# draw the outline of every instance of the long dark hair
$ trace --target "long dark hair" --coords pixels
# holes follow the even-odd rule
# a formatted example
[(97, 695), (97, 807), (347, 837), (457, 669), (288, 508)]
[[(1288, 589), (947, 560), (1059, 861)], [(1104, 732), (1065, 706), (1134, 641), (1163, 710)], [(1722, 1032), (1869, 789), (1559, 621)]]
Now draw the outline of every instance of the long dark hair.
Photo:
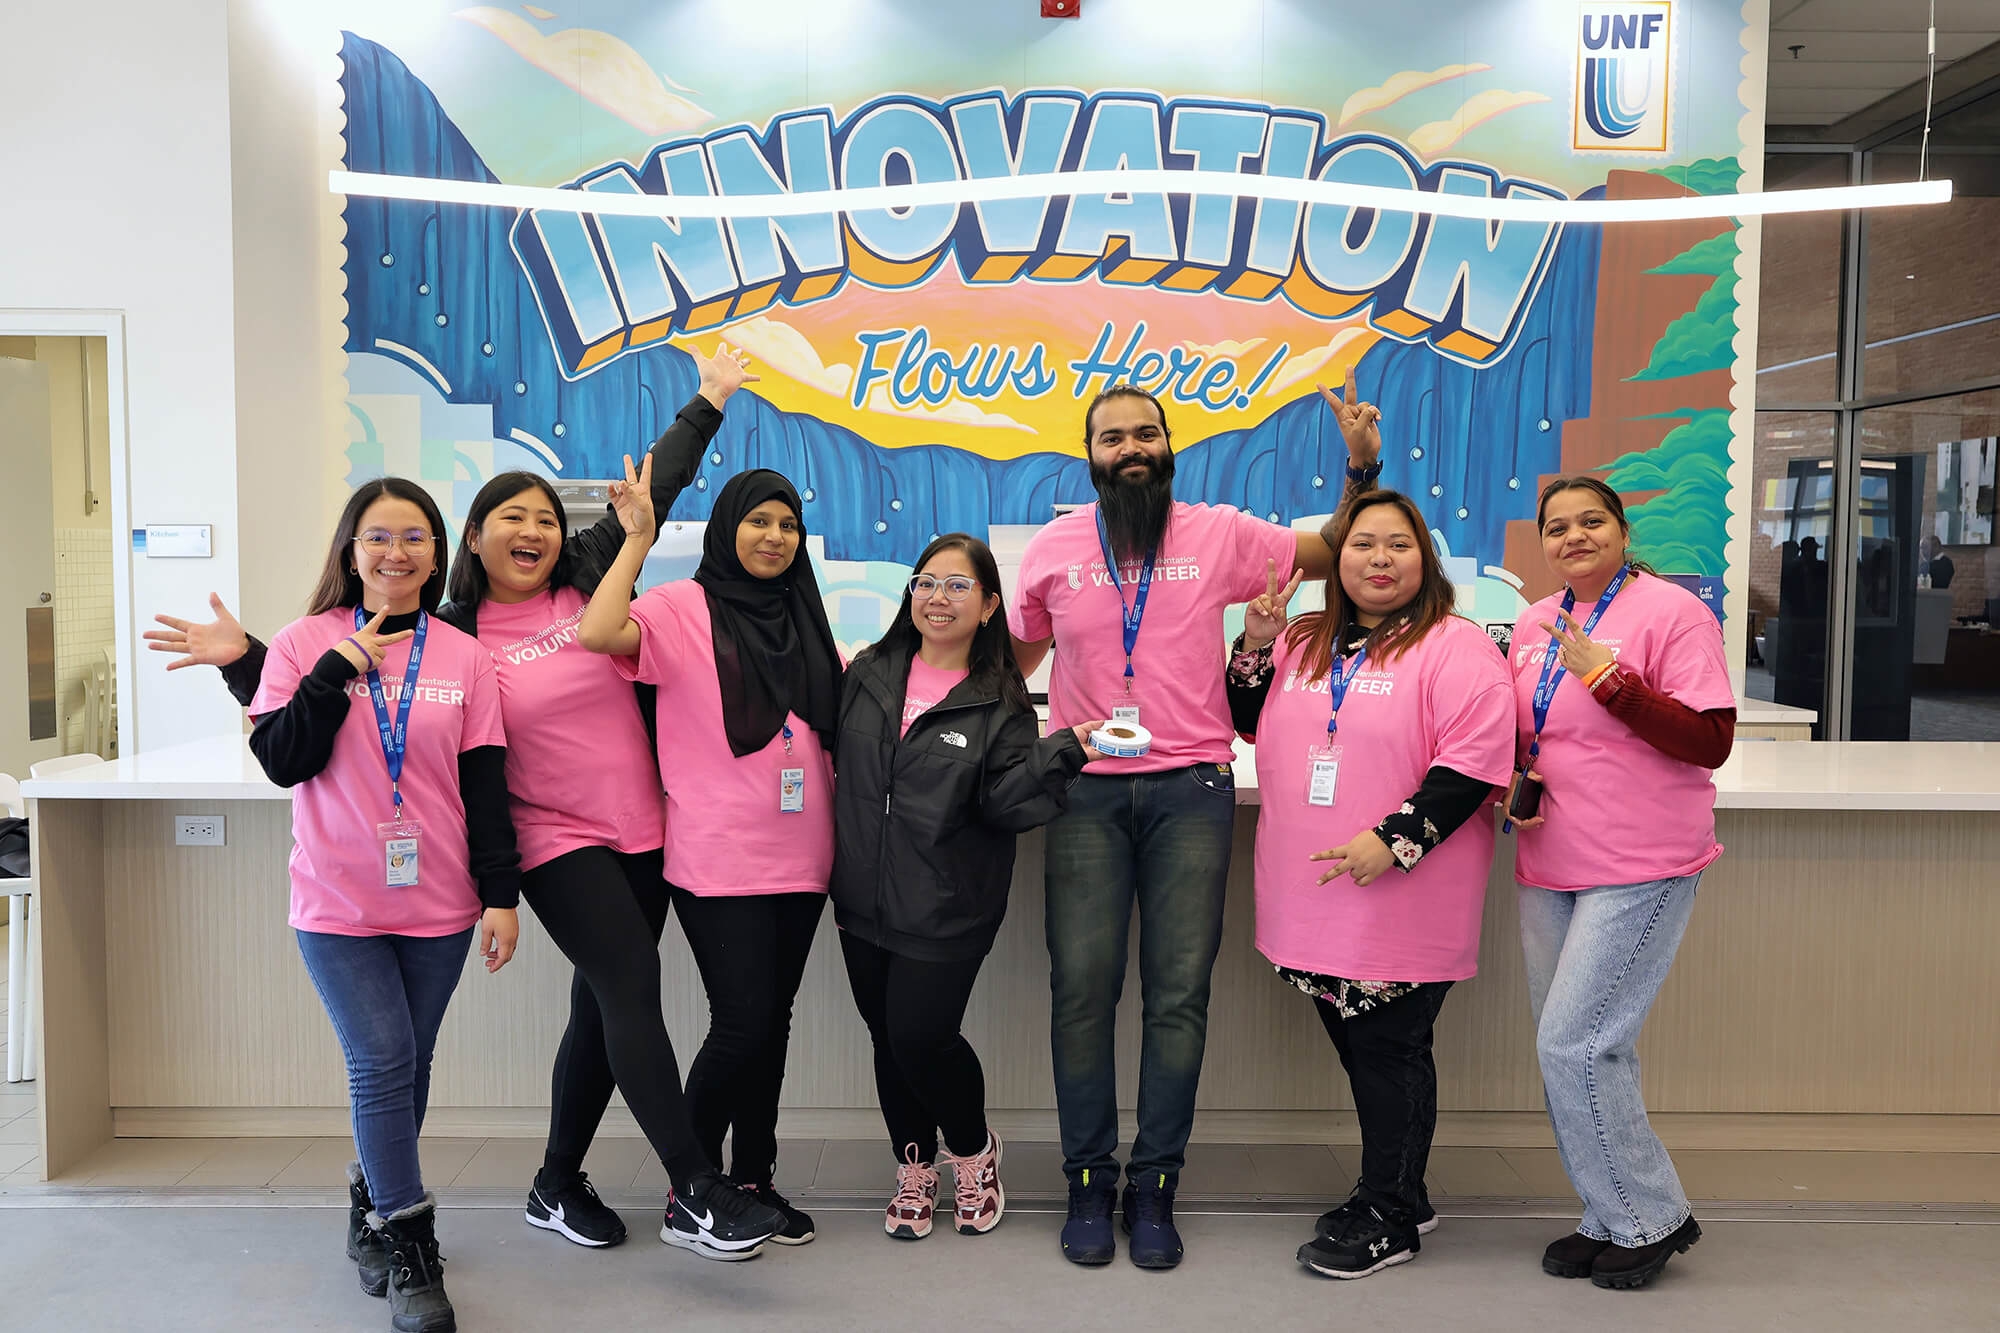
[[(926, 547), (910, 570), (913, 579), (942, 551), (959, 550), (972, 566), (982, 594), (990, 594), (999, 599), (992, 617), (976, 631), (969, 649), (969, 681), (998, 695), (1011, 711), (1032, 711), (1033, 705), (1014, 653), (998, 565), (987, 543), (962, 531), (939, 536)], [(896, 619), (878, 641), (866, 649), (861, 656), (880, 654), (914, 657), (922, 646), (922, 635), (915, 625), (913, 613), (914, 594), (906, 586)]]
[(1547, 506), (1555, 495), (1569, 490), (1582, 490), (1591, 493), (1616, 521), (1627, 541), (1626, 562), (1636, 571), (1657, 576), (1657, 572), (1648, 564), (1632, 555), (1630, 548), (1631, 527), (1621, 498), (1608, 484), (1598, 478), (1584, 474), (1569, 474), (1555, 478), (1544, 487), (1539, 496), (1536, 521), (1538, 538), (1545, 527)]
[(472, 550), (471, 543), (493, 511), (529, 488), (539, 489), (548, 500), (557, 517), (560, 540), (551, 574), (550, 587), (562, 586), (567, 572), (567, 543), (569, 532), (563, 505), (549, 481), (538, 474), (523, 469), (498, 474), (482, 486), (472, 502), (450, 570), (447, 590), (452, 601), (467, 606), (477, 605), (488, 596), (489, 582), (479, 555)]
[(308, 600), (307, 615), (317, 615), (337, 608), (361, 606), (364, 588), (353, 564), (353, 547), (363, 513), (377, 500), (388, 496), (414, 504), (423, 512), (431, 537), (434, 566), (420, 593), (420, 607), (427, 612), (435, 612), (443, 597), (446, 584), (446, 566), (441, 550), (446, 527), (437, 503), (424, 488), (406, 479), (390, 476), (367, 482), (354, 491), (339, 517), (317, 585)]
[(1326, 580), (1326, 610), (1295, 618), (1286, 629), (1288, 647), (1301, 654), (1300, 665), (1308, 680), (1316, 682), (1330, 673), (1335, 655), (1335, 639), (1343, 627), (1355, 619), (1356, 610), (1340, 579), (1340, 556), (1360, 511), (1384, 505), (1396, 508), (1417, 536), (1421, 567), (1421, 583), (1418, 592), (1406, 606), (1371, 629), (1364, 645), (1368, 657), (1378, 662), (1393, 661), (1454, 612), (1455, 588), (1444, 572), (1428, 526), (1414, 501), (1397, 491), (1375, 490), (1358, 494), (1339, 507), (1320, 533), (1332, 551), (1334, 564)]

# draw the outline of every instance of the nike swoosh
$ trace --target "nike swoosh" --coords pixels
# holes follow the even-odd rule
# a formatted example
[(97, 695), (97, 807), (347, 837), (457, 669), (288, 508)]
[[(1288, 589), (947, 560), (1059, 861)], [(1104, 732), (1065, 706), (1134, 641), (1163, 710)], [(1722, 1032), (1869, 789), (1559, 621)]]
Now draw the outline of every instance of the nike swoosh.
[(545, 1198), (544, 1205), (552, 1219), (560, 1222), (565, 1220), (565, 1207), (548, 1204)]
[(697, 1214), (683, 1203), (684, 1208), (690, 1218), (701, 1228), (705, 1230), (712, 1230), (714, 1223), (712, 1211), (701, 1214)]

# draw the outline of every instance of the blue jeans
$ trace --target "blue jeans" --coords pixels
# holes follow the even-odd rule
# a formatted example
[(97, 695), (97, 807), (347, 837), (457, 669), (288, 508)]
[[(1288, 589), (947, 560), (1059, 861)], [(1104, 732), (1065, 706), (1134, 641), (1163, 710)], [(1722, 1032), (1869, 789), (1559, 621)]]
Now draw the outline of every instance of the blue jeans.
[(355, 1141), (375, 1211), (385, 1216), (423, 1201), (425, 1194), (418, 1154), (418, 1137), (427, 1105), (432, 1057), (439, 1029), (468, 957), (475, 927), (450, 936), (427, 938), (395, 935), (347, 936), (295, 930), (303, 960), (341, 1044), (347, 1069)]
[(1579, 1233), (1629, 1247), (1651, 1244), (1673, 1233), (1690, 1215), (1689, 1204), (1667, 1151), (1650, 1126), (1642, 1098), (1635, 1043), (1674, 958), (1693, 908), (1700, 874), (1568, 893), (1523, 886), (1518, 889), (1521, 932), (1546, 1100), (1564, 1168), (1585, 1206)]
[(1118, 1128), (1114, 1022), (1125, 975), (1131, 914), (1136, 901), (1140, 918), (1139, 963), (1143, 1006), (1137, 1132), (1128, 1169), (1134, 1178), (1158, 1173), (1177, 1180), (1190, 1133), (1204, 1052), (1212, 967), (1219, 949), (1235, 813), (1233, 777), (1213, 764), (1117, 777), (1084, 774), (1070, 791), (1068, 811), (1048, 826), (1046, 841), (1046, 933), (1051, 961), (1053, 1065), (1065, 1172), (1073, 1177), (1087, 1169), (1116, 1179)]

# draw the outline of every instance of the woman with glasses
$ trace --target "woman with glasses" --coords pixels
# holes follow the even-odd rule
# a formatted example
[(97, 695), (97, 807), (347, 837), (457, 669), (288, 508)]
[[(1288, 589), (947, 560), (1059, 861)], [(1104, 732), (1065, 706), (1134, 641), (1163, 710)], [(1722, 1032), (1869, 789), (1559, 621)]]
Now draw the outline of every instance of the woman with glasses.
[(401, 478), (383, 478), (356, 489), (343, 511), (305, 617), (281, 629), (271, 644), (251, 710), (251, 748), (272, 782), (294, 790), (289, 924), (345, 1055), (355, 1140), (373, 1204), (347, 1240), (368, 1291), (389, 1297), (393, 1328), (431, 1333), (456, 1327), (442, 1281), (433, 1199), (423, 1182), (418, 1149), (436, 1037), (476, 931), (485, 968), (496, 973), (515, 952), (521, 874), (508, 802), (499, 690), (487, 652), (474, 638), (433, 618), (446, 584), (437, 547), (443, 521), (427, 491)]
[(930, 1233), (939, 1177), (933, 1164), (941, 1144), (955, 1175), (955, 1228), (963, 1234), (984, 1234), (1000, 1222), (1006, 1200), (998, 1176), (1002, 1143), (987, 1125), (981, 1062), (959, 1030), (973, 985), (1005, 915), (1018, 833), (1047, 823), (1065, 809), (1066, 790), (1085, 764), (1092, 722), (1043, 738), (1012, 648), (994, 556), (984, 542), (961, 532), (939, 537), (922, 553), (896, 619), (881, 639), (858, 656), (845, 675), (836, 747), (835, 850), (831, 895), (850, 985), (873, 1042), (875, 1082), (898, 1172), (884, 1227), (891, 1237), (916, 1240)]

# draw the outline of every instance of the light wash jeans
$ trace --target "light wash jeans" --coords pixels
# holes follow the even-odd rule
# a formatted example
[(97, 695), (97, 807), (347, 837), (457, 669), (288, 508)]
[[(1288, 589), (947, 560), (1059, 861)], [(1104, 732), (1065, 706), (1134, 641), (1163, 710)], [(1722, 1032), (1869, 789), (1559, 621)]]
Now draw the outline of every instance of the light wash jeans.
[(1685, 932), (1700, 876), (1699, 872), (1677, 878), (1564, 893), (1520, 885), (1520, 926), (1546, 1101), (1563, 1164), (1585, 1207), (1578, 1232), (1629, 1248), (1651, 1244), (1673, 1233), (1691, 1212), (1670, 1157), (1650, 1125), (1642, 1099), (1635, 1043)]

